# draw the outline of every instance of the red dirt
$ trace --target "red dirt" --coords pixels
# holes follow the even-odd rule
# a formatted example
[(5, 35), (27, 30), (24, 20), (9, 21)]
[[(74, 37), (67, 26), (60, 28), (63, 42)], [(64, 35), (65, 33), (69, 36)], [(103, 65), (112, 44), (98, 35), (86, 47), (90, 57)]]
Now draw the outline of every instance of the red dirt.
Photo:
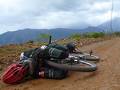
[(91, 50), (92, 49), (95, 53), (101, 57), (101, 59), (99, 63), (97, 63), (98, 67), (98, 70), (94, 72), (89, 73), (79, 72), (69, 72), (69, 77), (65, 78), (67, 79), (59, 80), (41, 79), (28, 81), (21, 84), (15, 85), (6, 85), (2, 83), (0, 83), (0, 90), (120, 90), (120, 55), (120, 38), (115, 38), (115, 39), (104, 41), (97, 43), (92, 44), (81, 48), (82, 50), (87, 51)]

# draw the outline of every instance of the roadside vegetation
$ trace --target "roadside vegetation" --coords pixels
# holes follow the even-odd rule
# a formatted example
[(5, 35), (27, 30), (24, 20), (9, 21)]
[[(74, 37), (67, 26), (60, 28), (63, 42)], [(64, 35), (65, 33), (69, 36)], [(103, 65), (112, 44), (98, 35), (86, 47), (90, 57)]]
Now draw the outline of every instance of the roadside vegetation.
[(104, 37), (106, 34), (102, 32), (87, 32), (89, 33), (77, 34), (73, 34), (68, 38), (72, 39), (76, 39), (87, 38), (97, 38)]
[(120, 32), (111, 32), (113, 33), (109, 32), (110, 33), (102, 32), (87, 32), (89, 33), (84, 33), (80, 34), (76, 33), (71, 35), (69, 38), (71, 39), (80, 40), (78, 39), (88, 38), (92, 38), (96, 39), (99, 38), (112, 37), (120, 37)]
[[(90, 32), (86, 33), (75, 33), (66, 38), (58, 40), (55, 40), (52, 42), (57, 42), (63, 44), (67, 43), (68, 42), (77, 41), (85, 39), (88, 40), (93, 40), (98, 39), (96, 40), (101, 39), (109, 39), (115, 37), (120, 37), (120, 32), (111, 32), (113, 33), (109, 32)], [(26, 43), (31, 44), (37, 43), (41, 45), (46, 44), (48, 44), (49, 40), (50, 34), (43, 33), (43, 34), (38, 35), (36, 40), (35, 41), (31, 40), (30, 40)], [(54, 37), (52, 38), (54, 39)]]

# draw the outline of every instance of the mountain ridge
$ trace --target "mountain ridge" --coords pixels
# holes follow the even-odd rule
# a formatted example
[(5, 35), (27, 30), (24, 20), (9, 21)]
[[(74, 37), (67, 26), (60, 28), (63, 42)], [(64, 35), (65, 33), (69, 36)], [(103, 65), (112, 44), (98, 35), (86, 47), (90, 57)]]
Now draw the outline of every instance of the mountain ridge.
[(100, 32), (103, 30), (96, 27), (87, 27), (89, 28), (81, 29), (74, 29), (62, 28), (48, 29), (24, 29), (15, 31), (7, 32), (1, 35), (0, 36), (0, 43), (1, 45), (8, 44), (23, 43), (30, 40), (36, 40), (40, 34), (49, 34), (53, 36), (55, 40), (56, 39), (59, 39), (67, 37), (72, 34), (77, 33), (93, 32)]
[[(79, 29), (78, 27), (78, 29), (68, 28), (61, 28), (45, 29), (34, 29), (28, 28), (15, 31), (11, 31), (4, 33), (0, 35), (0, 45), (9, 44), (23, 43), (30, 40), (36, 40), (40, 34), (48, 34), (52, 35), (54, 39), (58, 39), (65, 38), (72, 34), (76, 33), (80, 33), (93, 32), (107, 32), (109, 31), (110, 33), (111, 29), (111, 21), (106, 21), (108, 22), (105, 22), (99, 25), (94, 27), (95, 26), (89, 26), (83, 29)], [(119, 22), (120, 24), (120, 18), (114, 18), (112, 22), (113, 22), (112, 27), (113, 27), (112, 31), (120, 31), (120, 27)]]

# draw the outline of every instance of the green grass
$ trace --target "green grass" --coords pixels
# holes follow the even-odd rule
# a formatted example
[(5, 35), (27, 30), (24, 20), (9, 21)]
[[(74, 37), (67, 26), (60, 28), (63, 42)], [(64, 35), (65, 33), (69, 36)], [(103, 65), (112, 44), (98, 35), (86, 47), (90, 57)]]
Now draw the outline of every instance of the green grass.
[(76, 34), (72, 34), (69, 38), (70, 39), (78, 40), (82, 38), (100, 38), (105, 36), (106, 34), (102, 32), (90, 32), (81, 34), (80, 33)]
[(91, 32), (83, 34), (83, 37), (88, 38), (98, 38), (106, 36), (105, 35), (105, 33), (101, 32)]
[(73, 39), (78, 40), (81, 38), (81, 34), (75, 34), (77, 33), (73, 34), (69, 37), (69, 39)]

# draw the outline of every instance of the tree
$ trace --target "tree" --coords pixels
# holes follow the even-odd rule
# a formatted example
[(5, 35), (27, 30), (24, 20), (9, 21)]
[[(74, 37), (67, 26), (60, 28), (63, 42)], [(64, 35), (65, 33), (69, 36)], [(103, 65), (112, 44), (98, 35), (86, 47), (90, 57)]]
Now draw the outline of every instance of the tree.
[(44, 34), (39, 34), (38, 39), (40, 41), (44, 42), (48, 42), (49, 38), (49, 37), (52, 35), (48, 34), (42, 33)]

